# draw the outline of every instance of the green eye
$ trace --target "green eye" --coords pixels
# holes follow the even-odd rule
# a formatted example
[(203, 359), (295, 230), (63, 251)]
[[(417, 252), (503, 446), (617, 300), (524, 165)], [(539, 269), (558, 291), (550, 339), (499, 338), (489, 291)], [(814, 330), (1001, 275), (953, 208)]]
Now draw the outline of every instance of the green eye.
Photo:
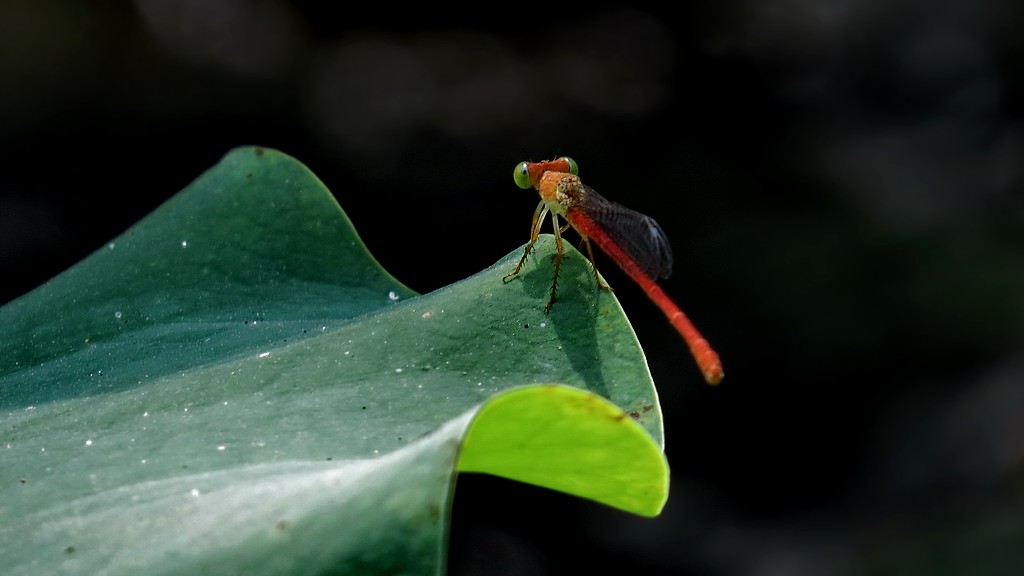
[(523, 189), (527, 189), (531, 187), (529, 171), (527, 162), (523, 161), (516, 165), (514, 172), (514, 180), (517, 186)]
[(578, 166), (575, 160), (567, 156), (560, 158), (567, 163), (569, 168), (569, 173), (573, 175), (578, 175)]

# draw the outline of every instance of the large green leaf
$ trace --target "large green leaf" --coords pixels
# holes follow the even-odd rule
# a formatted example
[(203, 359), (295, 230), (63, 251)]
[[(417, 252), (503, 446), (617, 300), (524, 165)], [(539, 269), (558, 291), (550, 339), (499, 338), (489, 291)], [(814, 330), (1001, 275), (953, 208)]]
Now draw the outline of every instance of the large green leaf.
[(548, 316), (542, 312), (551, 276), (551, 238), (544, 237), (525, 272), (508, 284), (501, 281), (519, 256), (518, 250), (476, 276), (426, 295), (417, 295), (379, 268), (326, 188), (299, 162), (271, 149), (245, 148), (236, 151), (134, 227), (47, 284), (0, 309), (0, 573), (194, 573), (205, 570), (239, 573), (434, 573), (441, 570), (454, 472), (458, 469), (502, 475), (593, 499), (640, 514), (656, 515), (666, 499), (668, 472), (662, 453), (660, 409), (642, 352), (613, 295), (596, 288), (584, 259), (574, 251), (563, 268), (558, 302)]

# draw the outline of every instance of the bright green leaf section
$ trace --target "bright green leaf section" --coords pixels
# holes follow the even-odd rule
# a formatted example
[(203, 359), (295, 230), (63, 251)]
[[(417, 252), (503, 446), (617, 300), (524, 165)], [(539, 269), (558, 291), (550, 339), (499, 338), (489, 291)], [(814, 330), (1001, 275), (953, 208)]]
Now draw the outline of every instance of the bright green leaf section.
[(458, 466), (463, 472), (483, 472), (563, 491), (646, 516), (655, 516), (661, 511), (668, 493), (668, 468), (662, 452), (650, 439), (649, 435), (618, 407), (601, 397), (583, 390), (560, 386), (541, 386), (516, 389), (496, 396), (486, 403), (478, 413), (465, 438)]
[[(325, 186), (297, 161), (273, 150), (245, 148), (234, 152), (145, 219), (77, 265), (0, 311), (0, 573), (160, 574), (210, 572), (380, 574), (429, 574), (441, 570), (453, 474), (465, 430), (484, 407), (473, 428), (483, 434), (492, 426), (507, 438), (473, 439), (463, 463), (510, 449), (515, 436), (543, 426), (544, 413), (563, 434), (602, 434), (608, 453), (599, 458), (582, 442), (577, 451), (562, 438), (554, 447), (579, 460), (580, 470), (551, 467), (527, 478), (515, 472), (514, 457), (472, 469), (524, 479), (648, 515), (663, 503), (667, 471), (656, 465), (613, 498), (614, 482), (586, 482), (586, 465), (597, 475), (630, 476), (607, 468), (618, 456), (623, 466), (643, 470), (636, 455), (661, 454), (661, 414), (642, 352), (613, 295), (597, 289), (582, 257), (573, 251), (563, 267), (558, 301), (549, 316), (542, 311), (551, 278), (551, 241), (546, 236), (520, 278), (502, 283), (520, 255), (518, 249), (486, 271), (427, 295), (416, 296), (378, 266)], [(509, 425), (517, 406), (503, 392), (540, 382), (575, 386), (607, 399), (631, 416), (575, 409), (571, 392), (527, 398), (522, 432)], [(605, 430), (594, 422), (620, 420)]]

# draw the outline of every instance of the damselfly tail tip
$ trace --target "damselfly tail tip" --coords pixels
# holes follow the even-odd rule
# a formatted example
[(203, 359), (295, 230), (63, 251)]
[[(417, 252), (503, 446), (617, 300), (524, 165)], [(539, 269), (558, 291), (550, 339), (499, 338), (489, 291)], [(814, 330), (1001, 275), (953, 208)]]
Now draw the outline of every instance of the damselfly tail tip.
[(714, 386), (719, 384), (724, 377), (724, 373), (720, 366), (704, 372), (705, 379), (708, 384)]
[(713, 350), (709, 349), (697, 357), (697, 361), (706, 382), (710, 385), (718, 385), (724, 377), (724, 372), (718, 355)]

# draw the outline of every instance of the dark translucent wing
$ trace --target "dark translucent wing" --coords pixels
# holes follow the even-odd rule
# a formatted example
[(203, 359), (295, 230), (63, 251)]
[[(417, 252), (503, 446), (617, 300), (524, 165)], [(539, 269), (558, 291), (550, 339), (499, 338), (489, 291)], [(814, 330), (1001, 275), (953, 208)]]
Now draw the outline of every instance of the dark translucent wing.
[(586, 193), (583, 198), (582, 209), (620, 248), (638, 264), (643, 271), (654, 279), (666, 278), (670, 275), (673, 264), (672, 251), (665, 233), (653, 218), (606, 199), (589, 187), (584, 185)]

